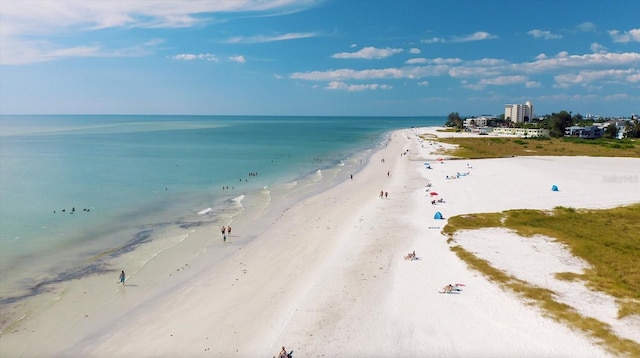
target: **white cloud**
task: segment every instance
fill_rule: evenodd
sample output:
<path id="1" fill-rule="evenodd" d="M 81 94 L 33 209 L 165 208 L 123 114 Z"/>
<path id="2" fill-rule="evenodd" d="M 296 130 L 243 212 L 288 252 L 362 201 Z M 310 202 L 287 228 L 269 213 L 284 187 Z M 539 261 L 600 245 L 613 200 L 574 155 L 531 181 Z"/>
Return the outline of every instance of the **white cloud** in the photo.
<path id="1" fill-rule="evenodd" d="M 608 51 L 606 47 L 597 43 L 593 43 L 590 45 L 590 49 L 595 53 L 605 53 Z"/>
<path id="2" fill-rule="evenodd" d="M 579 30 L 585 32 L 591 32 L 596 30 L 597 28 L 597 26 L 593 23 L 588 21 L 580 24 L 575 27 Z"/>
<path id="3" fill-rule="evenodd" d="M 90 54 L 84 52 L 83 56 L 126 56 L 132 54 L 141 55 L 153 53 L 149 50 L 141 51 L 140 46 L 136 47 L 107 50 L 104 45 L 93 43 L 89 46 L 81 44 L 72 46 L 55 43 L 62 33 L 67 40 L 72 35 L 79 38 L 84 34 L 110 28 L 184 28 L 214 22 L 214 14 L 219 13 L 231 14 L 235 12 L 242 13 L 251 12 L 265 14 L 272 14 L 302 10 L 316 5 L 320 0 L 299 1 L 295 0 L 201 0 L 197 1 L 163 0 L 160 7 L 156 1 L 119 1 L 85 0 L 46 1 L 36 0 L 21 0 L 17 1 L 3 1 L 0 10 L 2 21 L 0 28 L 1 58 L 2 64 L 22 64 L 54 60 L 78 55 L 77 49 L 101 48 L 100 52 L 95 50 Z M 160 43 L 152 41 L 148 46 L 154 46 Z"/>
<path id="4" fill-rule="evenodd" d="M 509 62 L 503 59 L 482 58 L 484 59 L 476 60 L 467 62 L 472 65 L 483 66 L 498 66 L 507 65 Z"/>
<path id="5" fill-rule="evenodd" d="M 358 80 L 385 79 L 417 79 L 429 76 L 436 76 L 446 74 L 449 66 L 441 65 L 434 65 L 432 66 L 421 66 L 397 68 L 373 69 L 362 70 L 344 69 L 321 71 L 297 72 L 290 75 L 290 78 L 295 79 L 314 81 L 335 81 Z"/>
<path id="6" fill-rule="evenodd" d="M 392 86 L 387 85 L 375 84 L 362 84 L 356 85 L 338 81 L 332 81 L 324 88 L 331 90 L 344 90 L 352 92 L 368 90 L 388 89 L 392 89 Z"/>
<path id="7" fill-rule="evenodd" d="M 500 76 L 492 78 L 484 78 L 477 82 L 473 84 L 469 84 L 465 81 L 462 82 L 464 87 L 475 90 L 480 90 L 484 88 L 489 85 L 497 86 L 514 85 L 512 84 L 526 83 L 528 79 L 526 76 L 520 75 L 515 75 L 513 76 Z"/>
<path id="8" fill-rule="evenodd" d="M 343 59 L 381 59 L 386 58 L 398 53 L 403 52 L 403 49 L 393 48 L 385 48 L 365 47 L 358 51 L 354 52 L 349 52 L 337 53 L 331 56 L 334 58 Z"/>
<path id="9" fill-rule="evenodd" d="M 637 72 L 637 73 L 629 75 L 626 79 L 627 81 L 632 83 L 636 83 L 640 82 L 640 71 Z"/>
<path id="10" fill-rule="evenodd" d="M 319 35 L 313 31 L 308 33 L 290 33 L 278 35 L 258 35 L 247 37 L 238 36 L 227 39 L 225 43 L 239 44 L 262 43 L 292 40 L 308 38 L 316 37 Z"/>
<path id="11" fill-rule="evenodd" d="M 344 69 L 321 71 L 295 72 L 289 76 L 293 79 L 297 79 L 315 81 L 341 81 L 353 79 L 364 80 L 370 79 L 393 78 L 403 78 L 402 71 L 395 68 L 390 68 L 386 69 L 376 69 L 362 70 Z"/>
<path id="12" fill-rule="evenodd" d="M 462 62 L 462 59 L 458 58 L 436 58 L 431 60 L 431 62 L 435 64 L 457 64 Z"/>
<path id="13" fill-rule="evenodd" d="M 414 59 L 410 59 L 405 62 L 407 64 L 424 64 L 428 62 L 429 61 L 425 58 L 412 58 Z"/>
<path id="14" fill-rule="evenodd" d="M 230 61 L 235 62 L 241 63 L 245 63 L 246 61 L 245 57 L 241 55 L 237 55 L 239 56 L 230 56 L 229 59 Z"/>
<path id="15" fill-rule="evenodd" d="M 492 39 L 496 39 L 499 37 L 497 36 L 486 32 L 480 31 L 479 31 L 472 34 L 464 36 L 458 37 L 453 37 L 451 41 L 452 42 L 464 42 L 479 41 Z"/>
<path id="16" fill-rule="evenodd" d="M 607 101 L 613 101 L 626 100 L 630 98 L 629 94 L 623 93 L 617 93 L 619 94 L 614 94 L 605 96 L 604 99 Z"/>
<path id="17" fill-rule="evenodd" d="M 505 70 L 501 68 L 462 65 L 460 66 L 449 67 L 448 73 L 451 77 L 456 78 L 481 77 L 496 76 L 500 76 Z"/>
<path id="18" fill-rule="evenodd" d="M 595 100 L 600 98 L 596 95 L 586 95 L 576 94 L 572 95 L 564 94 L 554 94 L 556 95 L 546 96 L 544 95 L 539 97 L 541 101 L 549 102 L 554 103 L 563 103 L 563 106 L 567 102 L 586 102 Z"/>
<path id="19" fill-rule="evenodd" d="M 155 1 L 113 1 L 91 0 L 51 1 L 27 0 L 18 1 L 3 1 L 1 11 L 3 18 L 3 27 L 13 34 L 38 34 L 62 31 L 63 29 L 90 30 L 119 27 L 175 28 L 192 26 L 209 21 L 208 17 L 215 13 L 280 11 L 284 9 L 301 9 L 313 6 L 317 1 L 275 0 L 215 0 L 190 1 L 172 0 L 164 0 L 161 7 Z"/>
<path id="20" fill-rule="evenodd" d="M 403 79 L 416 80 L 416 85 L 428 85 L 427 77 L 446 76 L 459 79 L 463 87 L 475 90 L 480 90 L 493 86 L 519 85 L 525 88 L 542 88 L 542 77 L 536 78 L 544 75 L 555 76 L 554 88 L 567 88 L 579 84 L 588 90 L 597 90 L 603 83 L 634 84 L 640 81 L 639 71 L 632 68 L 640 68 L 640 53 L 633 52 L 623 53 L 599 53 L 571 54 L 566 51 L 562 51 L 553 56 L 539 54 L 534 61 L 513 63 L 504 59 L 494 58 L 484 58 L 468 61 L 457 58 L 415 58 L 407 60 L 404 67 L 357 69 L 343 69 L 320 71 L 297 72 L 291 74 L 289 78 L 309 81 L 328 82 L 347 83 L 351 81 L 366 81 Z M 597 44 L 592 49 L 601 49 Z M 575 71 L 581 71 L 577 76 Z"/>
<path id="21" fill-rule="evenodd" d="M 441 43 L 445 42 L 445 40 L 441 38 L 437 37 L 432 37 L 434 38 L 426 39 L 421 40 L 422 43 L 430 44 L 435 43 Z"/>
<path id="22" fill-rule="evenodd" d="M 411 48 L 409 51 L 409 53 L 414 54 L 420 54 L 421 52 L 421 50 L 417 48 Z"/>
<path id="23" fill-rule="evenodd" d="M 535 29 L 531 30 L 526 33 L 536 38 L 549 39 L 558 39 L 562 38 L 562 35 L 554 34 L 553 35 L 550 31 Z"/>
<path id="24" fill-rule="evenodd" d="M 638 29 L 633 29 L 626 32 L 621 33 L 620 31 L 616 30 L 612 30 L 608 31 L 609 34 L 614 42 L 619 42 L 623 43 L 630 42 L 640 42 L 640 28 Z"/>
<path id="25" fill-rule="evenodd" d="M 165 40 L 160 38 L 154 38 L 144 43 L 143 45 L 147 47 L 152 47 L 160 45 L 165 43 Z"/>
<path id="26" fill-rule="evenodd" d="M 16 65 L 52 61 L 65 58 L 96 57 L 133 57 L 144 56 L 150 54 L 153 42 L 148 42 L 144 44 L 130 47 L 114 49 L 106 49 L 99 45 L 62 47 L 51 42 L 42 40 L 32 41 L 19 41 L 4 39 L 0 39 L 0 65 Z"/>
<path id="27" fill-rule="evenodd" d="M 435 58 L 431 59 L 423 58 L 413 58 L 415 59 L 410 59 L 405 62 L 407 64 L 426 64 L 447 65 L 458 64 L 464 61 L 458 58 Z"/>
<path id="28" fill-rule="evenodd" d="M 516 75 L 512 76 L 500 76 L 495 78 L 483 79 L 480 81 L 488 85 L 498 85 L 498 86 L 515 84 L 519 83 L 523 83 L 527 81 L 527 77 L 522 75 Z"/>
<path id="29" fill-rule="evenodd" d="M 556 75 L 554 78 L 556 81 L 558 86 L 565 88 L 571 85 L 586 85 L 596 81 L 603 81 L 621 83 L 626 81 L 631 82 L 637 82 L 635 81 L 640 75 L 640 70 L 632 69 L 627 69 L 623 70 L 619 69 L 607 69 L 605 70 L 587 70 L 581 71 L 576 74 L 573 73 Z"/>
<path id="30" fill-rule="evenodd" d="M 203 60 L 207 61 L 218 62 L 218 58 L 215 55 L 207 53 L 203 53 L 205 54 L 180 54 L 170 57 L 176 60 L 184 60 L 188 61 L 197 60 Z"/>
<path id="31" fill-rule="evenodd" d="M 559 53 L 556 57 L 546 57 L 537 59 L 536 61 L 511 65 L 514 71 L 533 72 L 545 72 L 565 68 L 574 68 L 600 66 L 614 67 L 615 66 L 627 66 L 640 64 L 640 53 L 633 52 L 623 53 L 596 53 L 577 55 L 571 55 L 564 51 Z"/>

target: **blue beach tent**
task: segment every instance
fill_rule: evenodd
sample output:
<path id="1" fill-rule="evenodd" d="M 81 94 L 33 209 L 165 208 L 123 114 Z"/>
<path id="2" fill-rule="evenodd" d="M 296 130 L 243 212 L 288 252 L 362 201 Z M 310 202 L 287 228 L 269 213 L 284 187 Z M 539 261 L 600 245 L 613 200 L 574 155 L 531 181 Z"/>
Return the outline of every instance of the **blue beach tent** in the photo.
<path id="1" fill-rule="evenodd" d="M 440 212 L 436 212 L 434 216 L 434 219 L 443 219 L 443 217 L 441 213 Z"/>
<path id="2" fill-rule="evenodd" d="M 553 185 L 551 189 L 553 191 L 559 191 L 559 189 L 557 185 Z"/>

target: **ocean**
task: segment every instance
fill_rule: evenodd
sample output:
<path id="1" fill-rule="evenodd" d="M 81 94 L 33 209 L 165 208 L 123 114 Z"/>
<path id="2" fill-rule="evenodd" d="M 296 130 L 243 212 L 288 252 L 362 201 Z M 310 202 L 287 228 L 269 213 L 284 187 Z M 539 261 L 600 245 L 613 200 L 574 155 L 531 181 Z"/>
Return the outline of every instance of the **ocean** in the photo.
<path id="1" fill-rule="evenodd" d="M 394 129 L 444 124 L 446 117 L 338 117 L 95 115 L 0 115 L 0 303 L 11 304 L 46 291 L 51 285 L 113 270 L 110 261 L 125 253 L 129 253 L 185 230 L 210 230 L 221 225 L 231 225 L 238 215 L 258 219 L 341 182 L 356 173 L 377 146 L 384 145 L 385 134 Z M 252 237 L 246 235 L 238 241 L 249 241 Z M 153 251 L 145 260 L 153 259 Z"/>

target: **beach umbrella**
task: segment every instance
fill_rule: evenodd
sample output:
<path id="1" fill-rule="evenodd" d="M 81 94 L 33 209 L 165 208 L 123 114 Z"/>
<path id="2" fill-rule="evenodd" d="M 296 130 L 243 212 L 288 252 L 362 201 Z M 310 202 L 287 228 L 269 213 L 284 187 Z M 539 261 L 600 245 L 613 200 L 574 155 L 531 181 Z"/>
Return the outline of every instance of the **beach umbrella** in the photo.
<path id="1" fill-rule="evenodd" d="M 439 194 L 436 192 L 430 192 L 431 197 L 432 196 L 435 196 Z"/>

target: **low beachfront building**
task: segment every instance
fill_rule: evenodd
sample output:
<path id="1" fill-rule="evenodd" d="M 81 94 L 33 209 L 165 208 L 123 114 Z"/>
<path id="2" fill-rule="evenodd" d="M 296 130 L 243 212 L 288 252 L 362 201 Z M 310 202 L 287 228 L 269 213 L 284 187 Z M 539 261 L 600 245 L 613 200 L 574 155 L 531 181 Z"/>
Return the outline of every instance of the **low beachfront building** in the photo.
<path id="1" fill-rule="evenodd" d="M 576 137 L 584 139 L 594 139 L 603 137 L 604 129 L 598 126 L 593 126 L 589 126 L 585 127 L 579 126 L 573 126 L 565 128 L 565 137 Z"/>
<path id="2" fill-rule="evenodd" d="M 482 116 L 480 117 L 468 118 L 464 120 L 464 126 L 467 127 L 486 127 L 491 119 L 495 119 L 495 117 L 490 117 Z"/>
<path id="3" fill-rule="evenodd" d="M 597 123 L 593 125 L 602 128 L 604 132 L 608 126 L 612 125 L 616 127 L 617 139 L 623 139 L 627 130 L 627 128 L 628 120 L 613 119 L 603 123 Z"/>
<path id="4" fill-rule="evenodd" d="M 523 137 L 549 137 L 550 133 L 549 129 L 535 128 L 505 128 L 501 127 L 499 128 L 495 128 L 491 131 L 491 135 L 497 135 Z"/>

